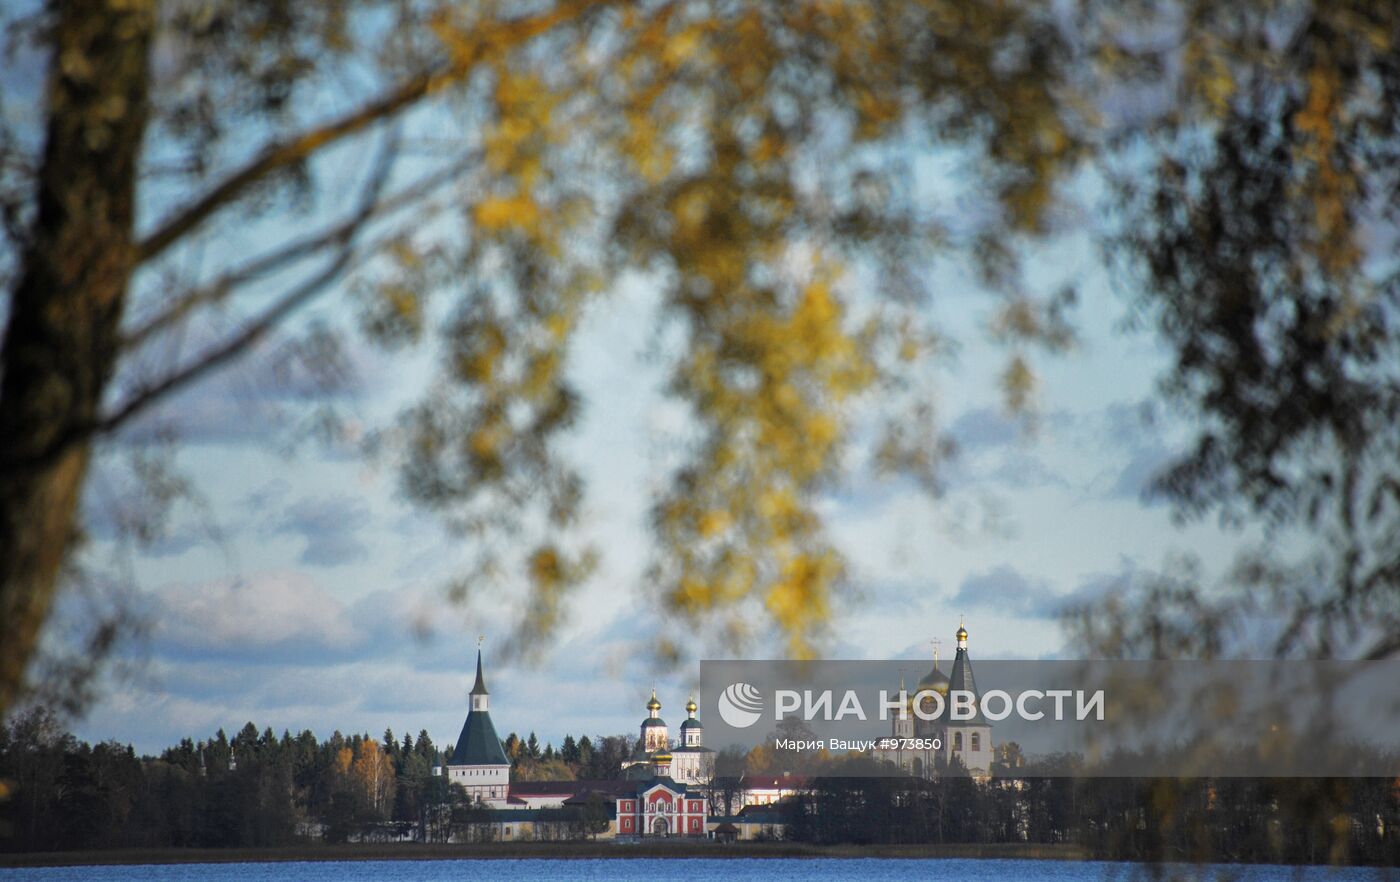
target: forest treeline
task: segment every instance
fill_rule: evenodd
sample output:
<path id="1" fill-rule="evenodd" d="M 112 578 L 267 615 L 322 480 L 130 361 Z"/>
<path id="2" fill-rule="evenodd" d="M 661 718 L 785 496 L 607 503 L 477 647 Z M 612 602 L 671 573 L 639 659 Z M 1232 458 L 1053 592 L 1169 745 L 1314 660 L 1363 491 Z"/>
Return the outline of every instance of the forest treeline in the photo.
<path id="1" fill-rule="evenodd" d="M 426 731 L 400 737 L 387 730 L 381 738 L 336 732 L 322 741 L 310 731 L 276 733 L 249 722 L 231 738 L 222 729 L 205 741 L 186 739 L 155 756 L 138 756 L 131 746 L 109 741 L 91 745 L 64 731 L 52 714 L 39 708 L 0 726 L 0 850 L 25 851 L 139 847 L 236 847 L 286 845 L 311 836 L 333 841 L 389 834 L 439 842 L 475 819 L 462 791 L 431 771 L 444 763 L 453 745 L 436 746 Z M 504 742 L 516 780 L 616 779 L 622 758 L 631 753 L 632 739 L 626 736 L 566 737 L 559 748 L 511 733 Z"/>
<path id="2" fill-rule="evenodd" d="M 782 808 L 786 839 L 822 844 L 1004 843 L 1075 844 L 1093 859 L 1130 861 L 1313 864 L 1400 866 L 1400 779 L 1376 778 L 1206 779 L 1037 777 L 1047 771 L 1027 765 L 1014 777 L 993 777 L 984 783 L 957 772 L 932 780 L 904 778 L 820 776 Z M 1045 761 L 1063 764 L 1063 757 Z"/>
<path id="3" fill-rule="evenodd" d="M 339 731 L 322 741 L 309 731 L 278 735 L 249 723 L 230 739 L 222 730 L 205 741 L 184 740 L 156 756 L 138 756 L 132 747 L 109 741 L 90 746 L 64 731 L 51 714 L 39 709 L 0 727 L 0 851 L 27 851 L 143 847 L 241 847 L 286 845 L 309 839 L 402 838 L 428 842 L 481 837 L 486 816 L 432 767 L 444 763 L 451 745 L 437 746 L 427 734 L 342 735 Z M 788 839 L 819 844 L 1022 843 L 1079 845 L 1092 857 L 1105 860 L 1400 865 L 1400 779 L 1178 779 L 1039 777 L 1073 765 L 1065 758 L 997 764 L 992 779 L 979 783 L 957 767 L 936 780 L 860 776 L 868 761 L 833 757 L 797 796 L 765 811 Z M 621 761 L 635 748 L 631 735 L 566 737 L 558 747 L 512 733 L 503 742 L 517 781 L 619 778 Z M 771 752 L 759 747 L 748 756 L 729 750 L 719 754 L 719 775 L 709 785 L 717 806 L 738 796 L 740 773 L 772 772 Z M 595 835 L 601 804 L 557 825 L 561 838 Z"/>

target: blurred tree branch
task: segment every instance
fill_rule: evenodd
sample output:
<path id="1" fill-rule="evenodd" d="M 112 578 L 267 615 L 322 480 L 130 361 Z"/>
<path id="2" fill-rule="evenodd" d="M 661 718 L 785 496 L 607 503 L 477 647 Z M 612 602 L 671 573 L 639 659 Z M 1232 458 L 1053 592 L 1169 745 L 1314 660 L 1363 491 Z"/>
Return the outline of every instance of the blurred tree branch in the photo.
<path id="1" fill-rule="evenodd" d="M 147 236 L 136 240 L 133 221 L 140 154 L 151 110 L 150 49 L 158 4 L 76 0 L 53 3 L 50 53 L 57 70 L 47 94 L 45 153 L 35 175 L 36 211 L 30 229 L 13 238 L 25 247 L 5 335 L 0 415 L 0 637 L 0 715 L 14 702 L 57 585 L 95 434 L 114 429 L 167 394 L 233 360 L 303 304 L 339 279 L 352 262 L 354 236 L 377 212 L 433 192 L 423 185 L 401 192 L 386 207 L 376 204 L 389 172 L 389 162 L 373 174 L 366 200 L 348 222 L 226 276 L 212 288 L 223 291 L 325 246 L 336 250 L 324 268 L 276 299 L 233 336 L 101 414 L 101 405 L 124 344 L 141 343 L 184 318 L 197 303 L 220 298 L 222 293 L 183 302 L 129 339 L 121 335 L 131 274 L 143 263 L 155 259 L 277 172 L 303 162 L 332 144 L 398 115 L 449 83 L 457 82 L 479 64 L 585 11 L 591 2 L 564 2 L 537 16 L 506 16 L 461 42 L 451 62 L 407 80 L 375 100 L 332 121 L 272 142 L 259 155 L 174 211 Z"/>
<path id="2" fill-rule="evenodd" d="M 541 15 L 503 21 L 491 30 L 473 35 L 468 52 L 459 52 L 450 64 L 412 78 L 365 105 L 324 124 L 265 147 L 258 156 L 214 185 L 209 192 L 176 211 L 137 243 L 138 262 L 151 260 L 193 231 L 221 209 L 238 201 L 250 188 L 280 170 L 300 162 L 343 139 L 397 115 L 448 84 L 457 82 L 484 60 L 512 48 L 580 14 L 599 0 L 570 0 Z"/>
<path id="3" fill-rule="evenodd" d="M 195 310 L 219 304 L 237 290 L 309 257 L 319 255 L 332 246 L 344 244 L 371 220 L 378 220 L 419 204 L 422 200 L 458 178 L 481 159 L 473 156 L 425 176 L 419 181 L 362 208 L 340 222 L 314 234 L 294 240 L 220 275 L 217 279 L 176 297 L 175 302 L 124 337 L 123 347 L 128 350 L 136 350 L 160 334 L 171 330 L 188 319 Z"/>
<path id="4" fill-rule="evenodd" d="M 595 555 L 577 537 L 585 486 L 560 446 L 584 405 L 568 371 L 569 349 L 586 307 L 628 272 L 653 280 L 656 311 L 677 336 L 665 393 L 684 406 L 691 423 L 652 505 L 652 601 L 681 628 L 736 642 L 770 627 L 795 657 L 816 652 L 841 601 L 846 569 L 818 503 L 851 478 L 894 471 L 936 492 L 948 442 L 939 435 L 931 368 L 944 345 L 931 313 L 930 258 L 947 252 L 967 261 L 999 301 L 984 330 L 1010 353 L 1000 382 L 1013 412 L 1035 406 L 1034 350 L 1061 353 L 1074 345 L 1073 291 L 1035 292 L 1019 275 L 1025 247 L 1064 232 L 1063 182 L 1087 171 L 1107 184 L 1107 244 L 1140 311 L 1176 356 L 1162 391 L 1197 421 L 1196 445 L 1157 482 L 1183 519 L 1218 513 L 1226 526 L 1261 524 L 1265 538 L 1217 592 L 1179 573 L 1089 620 L 1109 652 L 1199 651 L 1226 652 L 1228 626 L 1251 614 L 1271 616 L 1275 652 L 1391 654 L 1399 627 L 1400 379 L 1395 376 L 1397 285 L 1372 235 L 1395 225 L 1400 95 L 1396 11 L 1355 3 L 1104 3 L 1049 7 L 1027 2 L 552 2 L 523 14 L 510 4 L 296 2 L 56 0 L 42 33 L 52 69 L 42 156 L 5 162 L 6 175 L 32 173 L 33 212 L 6 204 L 18 251 L 0 393 L 0 713 L 13 701 L 69 546 L 93 440 L 234 361 L 311 299 L 346 279 L 361 300 L 364 337 L 386 348 L 430 342 L 440 354 L 437 378 L 392 429 L 406 496 L 470 538 L 477 559 L 464 587 L 505 572 L 525 586 L 518 635 L 525 647 L 561 622 L 569 589 L 591 573 Z M 456 156 L 396 191 L 381 167 L 348 217 L 167 290 L 147 278 L 227 233 L 215 219 L 285 216 L 275 198 L 315 193 L 317 172 L 366 162 L 363 140 L 421 109 Z M 921 196 L 908 154 L 937 149 L 958 157 L 974 210 L 958 236 Z M 249 313 L 200 352 L 146 379 L 134 376 L 144 353 L 227 307 Z M 435 229 L 380 223 L 469 177 L 450 221 Z M 372 98 L 324 119 L 318 109 L 368 79 Z M 874 446 L 856 422 L 872 400 L 888 420 Z M 229 142 L 252 131 L 265 145 L 240 165 Z M 298 267 L 307 273 L 280 291 L 256 285 Z M 138 236 L 136 202 L 160 219 Z M 147 185 L 142 169 L 187 169 Z"/>
<path id="5" fill-rule="evenodd" d="M 190 363 L 137 390 L 100 419 L 96 431 L 109 433 L 161 399 L 224 364 L 255 344 L 291 314 L 340 278 L 351 265 L 356 254 L 355 241 L 357 235 L 382 206 L 380 197 L 393 169 L 398 150 L 399 136 L 395 128 L 386 134 L 380 155 L 370 173 L 357 211 L 337 229 L 327 244 L 336 246 L 333 255 L 322 269 L 288 291 L 273 298 L 271 303 L 229 338 L 213 345 Z"/>

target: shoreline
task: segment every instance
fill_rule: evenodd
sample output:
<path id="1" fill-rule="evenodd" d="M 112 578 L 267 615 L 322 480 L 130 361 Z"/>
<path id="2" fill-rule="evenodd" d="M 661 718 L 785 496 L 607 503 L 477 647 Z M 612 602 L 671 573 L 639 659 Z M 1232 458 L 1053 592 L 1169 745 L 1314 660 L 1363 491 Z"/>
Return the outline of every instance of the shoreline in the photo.
<path id="1" fill-rule="evenodd" d="M 983 845 L 843 845 L 823 846 L 784 842 L 731 844 L 710 843 L 623 844 L 600 842 L 573 842 L 450 844 L 395 843 L 336 845 L 311 844 L 261 848 L 148 848 L 51 852 L 0 853 L 0 868 L 165 864 L 444 860 L 486 859 L 491 860 L 532 859 L 562 860 L 577 859 L 618 859 L 755 858 L 764 859 L 843 858 L 911 858 L 1057 860 L 1088 861 L 1087 853 L 1079 846 L 1019 844 Z"/>

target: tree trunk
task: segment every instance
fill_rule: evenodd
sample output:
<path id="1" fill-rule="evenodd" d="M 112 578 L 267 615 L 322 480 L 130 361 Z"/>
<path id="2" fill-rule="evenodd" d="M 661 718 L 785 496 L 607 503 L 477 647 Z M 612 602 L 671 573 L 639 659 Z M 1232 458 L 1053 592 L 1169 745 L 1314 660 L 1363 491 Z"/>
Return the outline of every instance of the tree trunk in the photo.
<path id="1" fill-rule="evenodd" d="M 121 317 L 136 257 L 133 226 L 136 171 L 147 118 L 148 62 L 155 0 L 58 0 L 53 4 L 46 140 L 37 182 L 36 215 L 23 255 L 0 357 L 0 639 L 0 717 L 13 706 L 52 602 L 65 554 L 70 542 L 102 399 L 118 358 Z"/>

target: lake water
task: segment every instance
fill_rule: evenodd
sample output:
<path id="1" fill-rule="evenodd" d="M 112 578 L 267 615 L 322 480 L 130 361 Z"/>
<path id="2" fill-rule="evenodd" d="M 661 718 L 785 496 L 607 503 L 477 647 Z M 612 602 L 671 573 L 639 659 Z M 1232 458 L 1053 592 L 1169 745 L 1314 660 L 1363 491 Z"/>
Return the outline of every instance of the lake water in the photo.
<path id="1" fill-rule="evenodd" d="M 825 882 L 1007 882 L 1130 882 L 1141 879 L 1216 879 L 1243 882 L 1365 882 L 1400 879 L 1395 870 L 1308 868 L 1253 866 L 1158 867 L 1159 876 L 1140 866 L 1089 862 L 937 859 L 641 859 L 551 859 L 237 863 L 0 869 L 0 880 L 35 882 L 253 882 L 292 880 L 299 882 L 499 882 L 503 879 L 533 882 L 653 882 L 666 878 L 692 882 L 797 882 L 804 879 Z"/>

